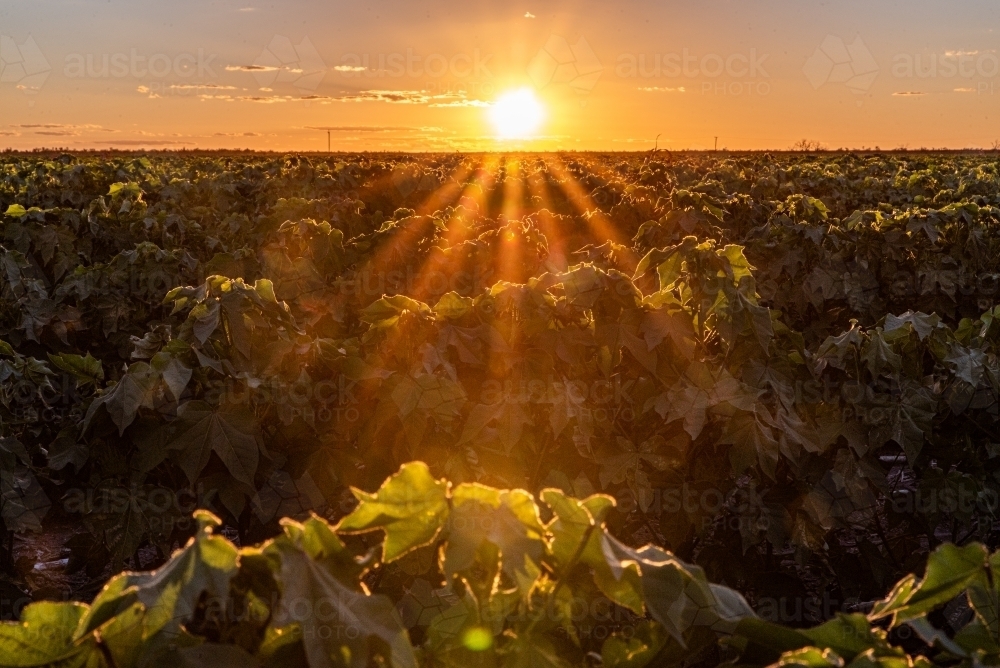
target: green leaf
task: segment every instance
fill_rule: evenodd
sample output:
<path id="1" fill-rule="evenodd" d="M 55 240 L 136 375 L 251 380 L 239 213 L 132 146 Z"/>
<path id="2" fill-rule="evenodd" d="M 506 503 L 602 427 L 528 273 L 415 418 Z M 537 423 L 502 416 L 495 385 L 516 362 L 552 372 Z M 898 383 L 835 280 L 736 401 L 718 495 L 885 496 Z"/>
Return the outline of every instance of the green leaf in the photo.
<path id="1" fill-rule="evenodd" d="M 994 644 L 1000 644 L 1000 552 L 995 552 L 988 557 L 989 578 L 977 578 L 973 580 L 968 590 L 968 599 L 984 628 L 989 632 Z"/>
<path id="2" fill-rule="evenodd" d="M 89 458 L 90 449 L 88 445 L 78 439 L 79 431 L 71 427 L 63 429 L 46 449 L 46 453 L 48 465 L 52 470 L 62 470 L 68 465 L 72 464 L 75 470 L 79 471 Z"/>
<path id="3" fill-rule="evenodd" d="M 902 580 L 888 597 L 875 605 L 870 615 L 870 619 L 878 619 L 891 615 L 894 627 L 903 622 L 921 617 L 934 609 L 947 603 L 973 583 L 983 583 L 986 574 L 987 552 L 983 545 L 974 542 L 961 548 L 946 542 L 929 555 L 924 578 L 914 585 L 911 576 Z"/>
<path id="4" fill-rule="evenodd" d="M 84 421 L 84 429 L 86 429 L 98 408 L 103 405 L 118 428 L 120 436 L 134 420 L 139 407 L 152 408 L 159 377 L 158 372 L 143 361 L 130 366 L 127 373 L 112 387 L 107 389 L 91 404 Z"/>
<path id="5" fill-rule="evenodd" d="M 23 217 L 27 214 L 27 210 L 21 205 L 17 204 L 9 205 L 5 213 L 6 216 L 15 217 Z"/>
<path id="6" fill-rule="evenodd" d="M 375 494 L 371 494 L 352 487 L 352 491 L 360 503 L 356 509 L 338 523 L 337 532 L 361 533 L 383 528 L 385 535 L 382 560 L 387 563 L 394 561 L 413 549 L 432 543 L 448 517 L 447 483 L 433 478 L 426 464 L 421 461 L 402 465 L 399 471 L 388 478 Z"/>
<path id="7" fill-rule="evenodd" d="M 737 285 L 743 277 L 752 277 L 752 270 L 754 269 L 744 255 L 744 247 L 731 244 L 726 246 L 721 250 L 716 252 L 722 257 L 725 257 L 728 262 L 733 273 L 733 280 Z"/>
<path id="8" fill-rule="evenodd" d="M 35 602 L 24 608 L 20 622 L 7 622 L 0 624 L 0 665 L 7 667 L 62 666 L 86 666 L 95 650 L 93 643 L 74 644 L 76 630 L 88 611 L 88 605 L 72 602 Z"/>
<path id="9" fill-rule="evenodd" d="M 650 665 L 670 639 L 664 632 L 662 626 L 648 620 L 641 620 L 632 634 L 625 634 L 618 632 L 614 634 L 605 641 L 601 651 L 602 665 L 606 668 L 643 668 Z"/>
<path id="10" fill-rule="evenodd" d="M 253 655 L 237 645 L 213 643 L 208 642 L 199 645 L 179 648 L 157 658 L 161 665 L 172 665 L 178 668 L 203 668 L 209 666 L 213 668 L 255 668 L 261 664 Z"/>
<path id="11" fill-rule="evenodd" d="M 183 633 L 183 626 L 193 617 L 204 592 L 214 601 L 224 601 L 228 597 L 230 581 L 237 573 L 237 549 L 223 537 L 214 535 L 212 531 L 222 523 L 208 511 L 197 511 L 194 516 L 198 523 L 198 529 L 194 537 L 165 564 L 156 571 L 148 573 L 124 573 L 111 579 L 95 598 L 87 615 L 81 622 L 76 637 L 83 637 L 139 602 L 143 607 L 141 621 L 143 642 L 149 652 L 167 646 Z M 128 653 L 136 649 L 128 646 L 112 648 L 115 652 Z"/>
<path id="12" fill-rule="evenodd" d="M 198 304 L 190 311 L 188 318 L 192 323 L 192 331 L 197 340 L 203 345 L 206 341 L 216 330 L 220 324 L 221 314 L 221 302 L 217 299 L 210 302 L 206 301 Z"/>
<path id="13" fill-rule="evenodd" d="M 372 596 L 346 586 L 325 566 L 308 555 L 300 542 L 302 534 L 294 530 L 270 544 L 265 550 L 278 556 L 281 565 L 277 577 L 282 590 L 282 599 L 273 623 L 278 629 L 295 625 L 301 628 L 304 648 L 310 666 L 314 668 L 332 668 L 343 665 L 360 668 L 370 665 L 371 638 L 378 638 L 390 649 L 390 665 L 396 668 L 416 668 L 417 664 L 409 638 L 397 611 L 389 599 L 380 595 Z"/>
<path id="14" fill-rule="evenodd" d="M 474 303 L 473 299 L 468 297 L 464 297 L 453 291 L 445 294 L 441 298 L 433 308 L 434 313 L 443 318 L 452 320 L 459 319 L 471 311 Z"/>
<path id="15" fill-rule="evenodd" d="M 547 528 L 553 536 L 550 549 L 553 557 L 560 569 L 562 578 L 569 575 L 569 570 L 580 564 L 585 565 L 591 569 L 595 583 L 600 590 L 614 602 L 641 615 L 645 609 L 641 588 L 640 573 L 636 563 L 619 560 L 612 552 L 608 552 L 609 538 L 603 526 L 604 518 L 614 503 L 612 498 L 602 495 L 594 495 L 580 502 L 555 489 L 542 490 L 541 497 L 553 510 L 555 517 Z"/>
<path id="16" fill-rule="evenodd" d="M 259 426 L 255 417 L 248 407 L 241 405 L 223 405 L 214 407 L 205 401 L 193 400 L 181 405 L 178 409 L 177 436 L 168 444 L 168 449 L 179 451 L 177 459 L 193 484 L 208 462 L 212 452 L 216 453 L 236 480 L 253 487 L 259 459 L 260 441 Z"/>
<path id="17" fill-rule="evenodd" d="M 774 668 L 843 668 L 844 660 L 831 649 L 821 649 L 814 647 L 809 647 L 785 653 L 777 663 L 773 664 Z"/>
<path id="18" fill-rule="evenodd" d="M 41 521 L 49 510 L 51 503 L 29 466 L 30 459 L 25 448 L 15 437 L 0 438 L 0 515 L 7 530 L 16 532 L 29 531 L 42 531 Z"/>
<path id="19" fill-rule="evenodd" d="M 498 490 L 480 485 L 466 483 L 456 487 L 452 496 L 452 507 L 447 526 L 447 544 L 444 554 L 443 571 L 448 578 L 460 571 L 472 568 L 478 552 L 486 540 L 499 549 L 503 571 L 515 582 L 524 596 L 529 592 L 537 577 L 545 550 L 545 533 L 533 497 L 523 490 Z"/>
<path id="20" fill-rule="evenodd" d="M 381 327 L 386 327 L 394 324 L 400 315 L 405 311 L 427 315 L 431 314 L 431 309 L 425 304 L 404 295 L 395 295 L 390 297 L 382 297 L 361 311 L 360 318 L 364 322 Z"/>
<path id="21" fill-rule="evenodd" d="M 466 394 L 461 384 L 449 378 L 432 374 L 421 374 L 414 377 L 409 375 L 400 377 L 398 384 L 392 389 L 391 398 L 398 410 L 398 414 L 410 443 L 414 445 L 419 445 L 427 426 L 427 419 L 431 418 L 440 423 L 446 423 L 458 417 L 461 407 L 465 404 Z"/>
<path id="22" fill-rule="evenodd" d="M 531 424 L 531 419 L 522 401 L 513 401 L 501 401 L 494 404 L 476 404 L 470 411 L 458 443 L 481 443 L 487 440 L 484 432 L 489 431 L 489 425 L 495 421 L 496 425 L 494 431 L 495 437 L 506 454 L 511 454 L 521 438 L 525 425 Z"/>
<path id="23" fill-rule="evenodd" d="M 93 357 L 88 353 L 84 356 L 67 353 L 57 354 L 48 353 L 48 357 L 54 366 L 68 373 L 74 377 L 79 385 L 95 384 L 104 379 L 104 373 L 101 361 Z"/>
<path id="24" fill-rule="evenodd" d="M 733 445 L 729 452 L 732 469 L 735 474 L 739 475 L 756 462 L 765 474 L 773 479 L 780 454 L 779 443 L 774 437 L 770 426 L 755 413 L 746 411 L 740 411 L 726 423 L 725 430 L 718 443 Z"/>
<path id="25" fill-rule="evenodd" d="M 179 400 L 193 375 L 193 370 L 185 365 L 176 357 L 167 353 L 162 352 L 154 355 L 151 361 L 151 365 L 159 370 L 163 380 L 175 400 Z"/>
<path id="26" fill-rule="evenodd" d="M 872 332 L 869 339 L 865 344 L 862 350 L 862 358 L 866 363 L 871 374 L 877 377 L 883 370 L 900 371 L 902 364 L 902 358 L 888 345 L 883 336 L 881 328 Z"/>
<path id="27" fill-rule="evenodd" d="M 643 466 L 644 462 L 655 469 L 661 471 L 665 470 L 669 464 L 670 458 L 658 452 L 666 443 L 660 435 L 646 440 L 637 447 L 628 440 L 618 436 L 618 449 L 609 454 L 597 459 L 601 466 L 600 477 L 602 488 L 606 488 L 611 483 L 627 483 L 642 511 L 646 512 L 653 502 L 654 498 L 651 482 Z"/>
<path id="28" fill-rule="evenodd" d="M 829 648 L 833 650 L 847 661 L 851 661 L 856 656 L 872 648 L 878 648 L 882 650 L 888 650 L 889 646 L 885 641 L 883 637 L 872 631 L 869 621 L 863 614 L 838 614 L 835 618 L 812 629 L 801 630 L 800 633 L 808 638 L 818 647 Z"/>

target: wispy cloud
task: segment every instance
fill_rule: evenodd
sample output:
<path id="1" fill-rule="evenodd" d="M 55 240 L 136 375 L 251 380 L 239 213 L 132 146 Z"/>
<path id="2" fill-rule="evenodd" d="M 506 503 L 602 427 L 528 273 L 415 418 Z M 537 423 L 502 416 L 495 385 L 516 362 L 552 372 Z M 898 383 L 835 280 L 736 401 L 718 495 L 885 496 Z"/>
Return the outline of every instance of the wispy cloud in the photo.
<path id="1" fill-rule="evenodd" d="M 682 93 L 686 92 L 685 87 L 639 87 L 638 90 L 644 92 L 665 92 L 669 93 L 676 92 Z"/>
<path id="2" fill-rule="evenodd" d="M 427 104 L 432 98 L 424 91 L 400 90 L 367 90 L 356 93 L 345 95 L 335 98 L 339 101 L 344 102 L 357 102 L 374 101 L 398 104 Z"/>
<path id="3" fill-rule="evenodd" d="M 401 126 L 304 126 L 303 129 L 336 132 L 380 133 L 389 132 L 411 130 L 416 128 Z"/>
<path id="4" fill-rule="evenodd" d="M 10 126 L 24 130 L 29 130 L 33 134 L 41 136 L 78 136 L 85 132 L 100 132 L 113 133 L 118 131 L 97 125 L 89 124 L 78 125 L 49 123 L 31 123 L 27 124 L 17 124 Z"/>
<path id="5" fill-rule="evenodd" d="M 89 142 L 86 141 L 76 142 L 78 144 L 89 144 L 115 146 L 132 146 L 136 147 L 159 146 L 170 146 L 193 145 L 195 143 L 175 140 L 160 140 L 138 139 L 120 139 L 122 140 Z"/>
<path id="6" fill-rule="evenodd" d="M 443 128 L 432 126 L 362 126 L 342 125 L 340 126 L 303 126 L 302 129 L 334 132 L 341 133 L 361 133 L 365 134 L 378 133 L 409 132 L 434 133 L 439 133 L 444 132 Z"/>
<path id="7" fill-rule="evenodd" d="M 474 99 L 463 99 L 447 102 L 433 103 L 429 106 L 438 108 L 455 107 L 488 107 L 492 106 L 491 103 L 482 100 Z"/>
<path id="8" fill-rule="evenodd" d="M 224 70 L 229 71 L 254 72 L 271 72 L 280 70 L 280 67 L 260 65 L 227 65 Z"/>
<path id="9" fill-rule="evenodd" d="M 892 93 L 893 96 L 910 97 L 914 97 L 923 96 L 927 94 L 921 91 L 920 91 L 901 91 Z"/>
<path id="10" fill-rule="evenodd" d="M 275 104 L 293 102 L 305 102 L 316 101 L 327 103 L 334 99 L 327 96 L 317 95 L 299 96 L 301 97 L 276 95 L 258 96 L 252 96 L 248 95 L 238 96 L 234 96 L 227 94 L 202 94 L 197 96 L 201 101 L 214 100 L 228 102 L 247 102 L 265 104 Z"/>
<path id="11" fill-rule="evenodd" d="M 986 53 L 994 53 L 995 49 L 980 50 L 953 50 L 945 51 L 944 55 L 949 57 L 974 56 Z"/>
<path id="12" fill-rule="evenodd" d="M 468 98 L 464 92 L 452 92 L 436 94 L 432 94 L 424 90 L 367 90 L 334 98 L 338 102 L 383 102 L 395 104 L 427 104 L 433 107 L 488 107 L 491 103 L 481 100 Z"/>
<path id="13" fill-rule="evenodd" d="M 198 95 L 198 99 L 205 101 L 210 100 L 229 102 L 247 102 L 265 104 L 276 104 L 296 102 L 318 102 L 325 104 L 336 102 L 382 102 L 392 104 L 428 105 L 432 107 L 487 107 L 492 105 L 486 101 L 467 97 L 461 92 L 433 94 L 423 90 L 364 90 L 335 96 L 315 94 L 302 96 L 280 95 L 244 95 L 236 96 L 225 93 L 205 93 Z M 232 87 L 219 87 L 224 90 L 228 90 Z"/>
<path id="14" fill-rule="evenodd" d="M 204 89 L 225 90 L 238 90 L 236 86 L 207 83 L 202 84 L 173 84 L 168 87 L 169 89 L 182 90 L 200 90 Z"/>

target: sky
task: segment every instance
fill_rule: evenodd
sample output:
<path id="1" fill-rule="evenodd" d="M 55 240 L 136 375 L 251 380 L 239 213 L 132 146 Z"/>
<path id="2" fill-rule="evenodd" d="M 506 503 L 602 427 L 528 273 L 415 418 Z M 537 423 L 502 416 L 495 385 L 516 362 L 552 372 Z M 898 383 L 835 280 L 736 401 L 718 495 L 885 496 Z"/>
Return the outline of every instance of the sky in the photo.
<path id="1" fill-rule="evenodd" d="M 421 151 L 510 150 L 787 149 L 803 141 L 822 148 L 990 148 L 1000 140 L 1000 1 L 846 0 L 553 1 L 549 0 L 400 0 L 263 2 L 256 0 L 0 0 L 0 148 L 246 148 L 264 150 Z M 514 137 L 503 137 L 491 114 L 500 98 L 514 91 L 527 91 L 543 112 L 539 126 Z"/>

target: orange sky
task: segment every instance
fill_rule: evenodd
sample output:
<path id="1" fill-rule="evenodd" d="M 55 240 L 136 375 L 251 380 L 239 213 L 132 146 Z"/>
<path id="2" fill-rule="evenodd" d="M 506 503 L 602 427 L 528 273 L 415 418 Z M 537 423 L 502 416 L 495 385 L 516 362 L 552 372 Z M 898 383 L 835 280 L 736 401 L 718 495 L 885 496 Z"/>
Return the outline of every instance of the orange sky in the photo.
<path id="1" fill-rule="evenodd" d="M 898 1 L 666 2 L 413 1 L 377 0 L 368 3 L 216 1 L 1 0 L 0 11 L 0 147 L 243 148 L 282 150 L 326 150 L 328 128 L 334 150 L 502 150 L 506 148 L 624 150 L 651 149 L 658 134 L 661 148 L 713 148 L 738 149 L 787 148 L 803 138 L 829 147 L 989 147 L 1000 138 L 997 109 L 1000 102 L 1000 3 L 990 0 L 955 2 Z M 498 141 L 488 108 L 505 90 L 529 86 L 546 107 L 546 121 L 531 140 Z"/>

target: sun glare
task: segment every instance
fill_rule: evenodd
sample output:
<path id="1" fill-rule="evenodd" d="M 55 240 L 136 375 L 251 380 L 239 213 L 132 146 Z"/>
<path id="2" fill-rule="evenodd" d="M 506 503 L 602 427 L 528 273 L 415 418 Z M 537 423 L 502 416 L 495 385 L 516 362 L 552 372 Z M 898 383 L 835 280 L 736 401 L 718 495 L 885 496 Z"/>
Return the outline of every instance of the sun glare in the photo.
<path id="1" fill-rule="evenodd" d="M 489 115 L 498 139 L 523 139 L 533 137 L 544 119 L 545 114 L 543 106 L 530 88 L 523 88 L 507 92 L 498 98 L 489 109 Z"/>

